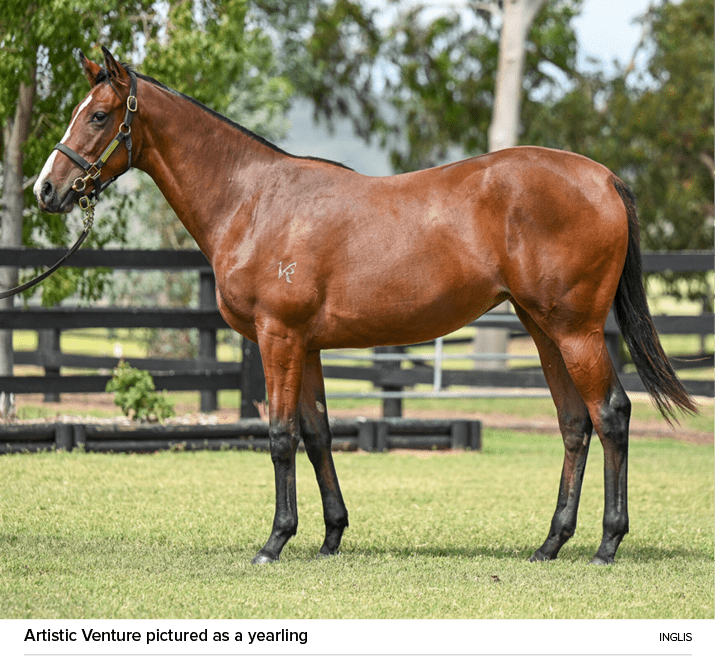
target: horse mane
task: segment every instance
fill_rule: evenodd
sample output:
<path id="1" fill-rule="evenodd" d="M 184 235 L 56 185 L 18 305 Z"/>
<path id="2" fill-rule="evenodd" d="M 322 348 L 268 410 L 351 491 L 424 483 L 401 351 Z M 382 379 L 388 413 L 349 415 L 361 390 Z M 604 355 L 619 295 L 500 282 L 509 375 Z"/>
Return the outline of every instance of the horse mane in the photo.
<path id="1" fill-rule="evenodd" d="M 177 91 L 149 76 L 138 72 L 131 66 L 122 62 L 121 65 L 125 70 L 133 72 L 137 77 L 158 87 L 163 90 L 180 97 L 188 101 L 197 107 L 242 133 L 250 138 L 282 155 L 297 159 L 320 162 L 335 166 L 352 171 L 353 169 L 340 162 L 313 156 L 299 156 L 289 153 L 266 139 L 220 113 L 210 108 L 192 97 Z M 112 75 L 106 68 L 102 68 L 97 75 L 95 84 L 107 82 L 111 84 Z"/>

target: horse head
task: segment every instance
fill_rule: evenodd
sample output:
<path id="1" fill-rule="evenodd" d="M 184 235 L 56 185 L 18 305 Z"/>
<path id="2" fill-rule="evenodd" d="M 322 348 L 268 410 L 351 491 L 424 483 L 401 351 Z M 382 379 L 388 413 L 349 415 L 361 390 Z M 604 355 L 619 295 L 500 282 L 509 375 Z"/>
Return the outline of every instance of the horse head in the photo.
<path id="1" fill-rule="evenodd" d="M 52 213 L 67 213 L 78 202 L 83 208 L 96 201 L 101 191 L 131 167 L 132 151 L 131 122 L 138 108 L 136 96 L 136 75 L 118 63 L 107 49 L 103 48 L 106 63 L 103 67 L 89 60 L 81 53 L 80 58 L 84 73 L 90 84 L 92 90 L 74 110 L 71 121 L 64 135 L 46 162 L 33 188 L 40 210 Z M 122 142 L 127 148 L 117 149 Z"/>

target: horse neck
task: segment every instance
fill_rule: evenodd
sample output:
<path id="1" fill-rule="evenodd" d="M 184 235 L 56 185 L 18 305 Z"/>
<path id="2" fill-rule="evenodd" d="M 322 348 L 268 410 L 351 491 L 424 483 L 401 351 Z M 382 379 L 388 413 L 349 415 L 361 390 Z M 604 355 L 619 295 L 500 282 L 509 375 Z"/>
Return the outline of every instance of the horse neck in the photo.
<path id="1" fill-rule="evenodd" d="M 242 219 L 241 207 L 249 200 L 255 200 L 267 175 L 267 169 L 286 156 L 253 138 L 182 96 L 158 87 L 143 80 L 138 94 L 142 120 L 142 146 L 135 165 L 151 176 L 174 211 L 210 261 L 223 234 L 230 228 L 234 237 Z"/>

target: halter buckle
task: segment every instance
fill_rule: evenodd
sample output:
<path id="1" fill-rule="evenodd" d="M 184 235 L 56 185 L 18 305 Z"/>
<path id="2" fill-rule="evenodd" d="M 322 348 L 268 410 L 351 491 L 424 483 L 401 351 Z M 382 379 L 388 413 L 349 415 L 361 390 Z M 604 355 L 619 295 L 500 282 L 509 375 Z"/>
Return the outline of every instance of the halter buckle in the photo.
<path id="1" fill-rule="evenodd" d="M 132 112 L 133 113 L 137 111 L 138 107 L 138 102 L 136 96 L 132 95 L 130 95 L 127 99 L 127 103 L 126 103 L 128 111 Z"/>

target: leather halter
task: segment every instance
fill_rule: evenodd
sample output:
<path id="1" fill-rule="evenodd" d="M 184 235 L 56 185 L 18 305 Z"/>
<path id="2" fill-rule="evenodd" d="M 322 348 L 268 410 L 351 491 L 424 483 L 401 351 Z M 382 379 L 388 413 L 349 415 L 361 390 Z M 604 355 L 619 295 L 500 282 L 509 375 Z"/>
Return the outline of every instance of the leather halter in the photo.
<path id="1" fill-rule="evenodd" d="M 78 201 L 79 206 L 84 210 L 88 209 L 92 201 L 97 202 L 100 194 L 120 176 L 131 168 L 132 160 L 131 124 L 138 107 L 137 94 L 137 77 L 134 72 L 128 71 L 130 78 L 130 94 L 127 99 L 124 120 L 120 126 L 117 134 L 95 163 L 91 164 L 81 156 L 61 142 L 55 145 L 54 149 L 63 153 L 84 170 L 85 176 L 78 177 L 70 189 L 75 192 L 85 192 L 88 181 L 93 180 L 93 188 L 91 192 L 81 197 Z M 128 156 L 128 165 L 126 170 L 102 183 L 99 179 L 101 169 L 114 151 L 123 141 L 126 145 Z M 93 195 L 92 200 L 89 195 Z"/>

